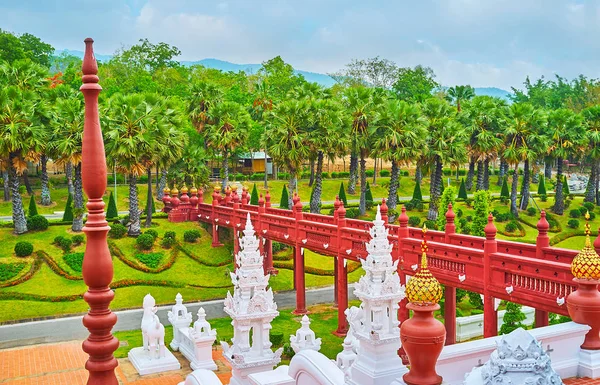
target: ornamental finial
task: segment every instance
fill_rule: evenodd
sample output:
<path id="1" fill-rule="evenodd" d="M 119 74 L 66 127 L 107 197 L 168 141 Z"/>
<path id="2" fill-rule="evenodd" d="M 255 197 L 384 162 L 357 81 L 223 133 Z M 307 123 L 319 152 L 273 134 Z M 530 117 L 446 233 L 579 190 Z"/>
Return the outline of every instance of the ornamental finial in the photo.
<path id="1" fill-rule="evenodd" d="M 424 225 L 423 230 L 424 237 L 421 246 L 422 255 L 420 268 L 412 279 L 410 279 L 406 286 L 406 296 L 410 303 L 421 306 L 426 306 L 436 304 L 439 302 L 442 296 L 442 290 L 441 286 L 435 277 L 431 273 L 428 268 L 427 255 L 428 246 L 425 237 L 428 228 Z"/>
<path id="2" fill-rule="evenodd" d="M 585 244 L 583 248 L 572 261 L 571 266 L 571 271 L 574 277 L 580 279 L 595 280 L 600 279 L 600 258 L 592 246 L 590 238 L 590 226 L 589 221 L 590 217 L 589 212 L 586 212 L 585 217 L 586 221 L 585 228 Z"/>

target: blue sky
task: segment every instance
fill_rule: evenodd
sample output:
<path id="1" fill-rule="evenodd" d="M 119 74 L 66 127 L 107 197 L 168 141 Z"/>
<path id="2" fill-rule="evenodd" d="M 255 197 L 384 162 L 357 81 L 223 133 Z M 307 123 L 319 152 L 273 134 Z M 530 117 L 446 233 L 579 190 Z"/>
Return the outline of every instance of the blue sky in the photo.
<path id="1" fill-rule="evenodd" d="M 426 65 L 432 67 L 441 83 L 448 86 L 467 83 L 477 87 L 494 86 L 507 89 L 511 86 L 520 86 L 526 75 L 536 78 L 542 75 L 551 76 L 556 73 L 570 78 L 582 73 L 590 77 L 600 77 L 600 1 L 566 0 L 361 0 L 44 0 L 1 0 L 0 5 L 0 28 L 18 33 L 31 32 L 59 49 L 82 49 L 84 38 L 88 36 L 95 38 L 97 53 L 110 54 L 122 46 L 129 46 L 145 36 L 154 42 L 163 41 L 177 46 L 182 50 L 181 60 L 216 58 L 237 63 L 258 63 L 279 54 L 298 69 L 324 73 L 335 71 L 353 58 L 380 56 L 390 59 L 402 66 Z"/>

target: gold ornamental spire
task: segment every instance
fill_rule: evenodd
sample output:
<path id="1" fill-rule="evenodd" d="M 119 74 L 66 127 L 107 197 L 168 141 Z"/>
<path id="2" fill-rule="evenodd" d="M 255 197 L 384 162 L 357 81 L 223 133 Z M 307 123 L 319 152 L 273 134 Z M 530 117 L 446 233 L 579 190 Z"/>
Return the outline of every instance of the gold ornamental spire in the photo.
<path id="1" fill-rule="evenodd" d="M 590 216 L 588 211 L 585 216 L 586 221 L 585 228 L 585 233 L 586 237 L 585 241 L 585 245 L 573 260 L 571 264 L 571 271 L 574 277 L 580 279 L 584 279 L 595 280 L 600 279 L 600 258 L 592 246 L 590 238 L 590 226 L 589 222 Z"/>
<path id="2" fill-rule="evenodd" d="M 442 289 L 440 284 L 437 280 L 431 273 L 428 268 L 427 257 L 428 246 L 425 237 L 428 228 L 424 225 L 423 230 L 423 240 L 421 244 L 421 250 L 422 254 L 421 261 L 421 266 L 413 278 L 410 279 L 406 286 L 406 295 L 410 303 L 417 305 L 424 306 L 437 304 L 440 300 L 442 296 Z"/>

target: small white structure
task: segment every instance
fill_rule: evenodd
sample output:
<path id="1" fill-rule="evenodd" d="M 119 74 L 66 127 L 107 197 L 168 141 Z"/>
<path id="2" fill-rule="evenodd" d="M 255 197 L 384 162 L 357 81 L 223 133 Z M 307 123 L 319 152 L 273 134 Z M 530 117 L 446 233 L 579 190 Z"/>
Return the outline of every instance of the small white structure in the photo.
<path id="1" fill-rule="evenodd" d="M 350 369 L 352 365 L 355 361 L 358 354 L 355 352 L 352 344 L 353 340 L 350 333 L 348 333 L 344 340 L 343 344 L 343 348 L 342 352 L 338 353 L 336 357 L 336 363 L 339 369 L 343 372 L 346 379 L 350 379 Z"/>
<path id="2" fill-rule="evenodd" d="M 173 340 L 170 345 L 174 350 L 178 350 L 190 361 L 190 365 L 193 370 L 200 369 L 216 370 L 217 366 L 212 357 L 212 346 L 216 339 L 216 330 L 211 329 L 210 325 L 206 320 L 206 314 L 203 308 L 198 309 L 198 319 L 194 324 L 194 328 L 190 327 L 192 320 L 192 315 L 183 304 L 182 296 L 178 293 L 176 297 L 176 303 L 168 314 L 168 318 L 173 327 Z"/>
<path id="3" fill-rule="evenodd" d="M 170 351 L 166 349 L 164 342 L 165 331 L 156 314 L 157 309 L 154 298 L 149 293 L 144 297 L 143 304 L 144 311 L 141 326 L 143 337 L 143 347 L 133 348 L 128 354 L 128 358 L 140 375 L 144 375 L 180 369 L 180 364 Z"/>
<path id="4" fill-rule="evenodd" d="M 397 317 L 398 303 L 405 298 L 404 292 L 405 288 L 401 285 L 397 270 L 398 261 L 394 262 L 391 255 L 392 247 L 388 239 L 388 231 L 383 220 L 378 205 L 376 217 L 370 230 L 371 240 L 365 245 L 368 252 L 367 258 L 361 261 L 365 273 L 356 284 L 354 294 L 362 301 L 360 309 L 351 308 L 348 314 L 348 320 L 359 342 L 358 354 L 350 369 L 348 384 L 363 385 L 388 385 L 396 378 L 407 372 L 397 352 L 401 345 L 399 327 L 399 322 Z"/>
<path id="5" fill-rule="evenodd" d="M 310 320 L 307 315 L 303 315 L 301 322 L 301 328 L 297 330 L 296 335 L 290 335 L 290 344 L 295 353 L 308 349 L 311 350 L 319 351 L 321 346 L 321 338 L 316 338 L 315 333 L 310 328 Z"/>
<path id="6" fill-rule="evenodd" d="M 497 348 L 491 355 L 490 360 L 480 367 L 474 368 L 465 378 L 464 385 L 503 384 L 562 384 L 562 380 L 552 367 L 550 357 L 537 340 L 530 333 L 520 328 L 503 337 L 497 343 Z"/>
<path id="7" fill-rule="evenodd" d="M 276 303 L 274 302 L 272 289 L 267 287 L 270 275 L 264 275 L 263 262 L 264 256 L 259 253 L 259 242 L 248 214 L 243 236 L 240 240 L 240 250 L 236 257 L 236 263 L 238 267 L 235 273 L 231 273 L 231 279 L 234 286 L 234 295 L 228 292 L 225 302 L 224 310 L 232 319 L 234 334 L 232 341 L 234 345 L 230 346 L 222 340 L 223 354 L 232 366 L 232 372 L 231 385 L 251 385 L 248 375 L 259 372 L 270 371 L 281 361 L 282 347 L 275 352 L 270 349 L 271 345 L 269 334 L 271 327 L 271 321 L 279 314 Z M 252 341 L 249 340 L 252 333 Z"/>

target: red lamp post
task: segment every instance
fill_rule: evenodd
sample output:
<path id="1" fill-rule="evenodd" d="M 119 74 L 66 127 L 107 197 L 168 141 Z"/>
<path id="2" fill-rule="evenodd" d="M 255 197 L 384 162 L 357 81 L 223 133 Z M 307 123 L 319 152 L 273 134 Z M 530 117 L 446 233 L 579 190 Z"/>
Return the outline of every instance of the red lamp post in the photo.
<path id="1" fill-rule="evenodd" d="M 88 289 L 83 298 L 89 305 L 88 314 L 83 317 L 83 324 L 91 334 L 83 343 L 83 350 L 90 355 L 85 367 L 89 372 L 88 385 L 117 385 L 118 383 L 114 370 L 118 364 L 112 353 L 118 348 L 119 342 L 113 335 L 111 331 L 117 320 L 117 316 L 109 310 L 109 305 L 115 295 L 109 286 L 113 278 L 113 266 L 107 242 L 107 234 L 110 229 L 105 218 L 103 196 L 106 189 L 107 179 L 106 161 L 98 110 L 98 95 L 102 89 L 98 83 L 99 79 L 97 75 L 98 68 L 93 51 L 93 40 L 89 37 L 85 41 L 85 53 L 82 66 L 83 84 L 80 89 L 85 98 L 85 115 L 82 150 L 82 182 L 87 198 L 88 219 L 83 229 L 87 239 L 83 263 L 82 274 Z"/>

